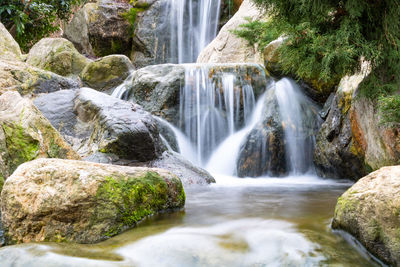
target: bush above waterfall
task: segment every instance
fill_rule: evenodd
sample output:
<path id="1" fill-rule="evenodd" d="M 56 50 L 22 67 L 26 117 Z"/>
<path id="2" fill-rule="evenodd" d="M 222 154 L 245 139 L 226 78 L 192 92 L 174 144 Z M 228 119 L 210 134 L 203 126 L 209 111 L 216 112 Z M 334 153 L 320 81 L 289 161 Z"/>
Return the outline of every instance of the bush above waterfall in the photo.
<path id="1" fill-rule="evenodd" d="M 359 63 L 361 58 L 371 62 L 372 72 L 362 85 L 364 94 L 373 97 L 377 96 L 384 97 L 391 94 L 400 87 L 400 63 L 399 59 L 400 31 L 398 16 L 400 12 L 399 2 L 390 0 L 380 1 L 349 0 L 341 1 L 324 0 L 314 1 L 292 0 L 253 0 L 256 4 L 267 10 L 271 18 L 269 22 L 255 22 L 242 26 L 237 33 L 252 43 L 258 43 L 261 49 L 279 35 L 284 34 L 287 38 L 285 44 L 279 48 L 281 56 L 280 63 L 284 72 L 293 74 L 302 79 L 307 80 L 324 82 L 333 81 L 336 85 L 340 77 L 357 72 L 361 68 Z M 397 117 L 390 116 L 384 119 L 387 123 L 395 121 Z"/>

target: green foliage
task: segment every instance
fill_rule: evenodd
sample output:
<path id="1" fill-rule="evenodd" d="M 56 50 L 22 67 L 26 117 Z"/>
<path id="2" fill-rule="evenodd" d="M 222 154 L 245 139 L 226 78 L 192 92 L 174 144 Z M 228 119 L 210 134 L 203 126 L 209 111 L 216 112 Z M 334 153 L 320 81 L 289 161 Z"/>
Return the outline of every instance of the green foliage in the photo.
<path id="1" fill-rule="evenodd" d="M 391 125 L 400 122 L 400 95 L 396 94 L 397 95 L 381 96 L 379 99 L 379 103 L 381 116 L 383 120 L 383 122 Z"/>
<path id="2" fill-rule="evenodd" d="M 371 63 L 372 71 L 368 78 L 361 84 L 361 93 L 372 98 L 389 96 L 400 89 L 400 22 L 398 18 L 400 11 L 400 0 L 369 1 L 361 0 L 314 0 L 310 1 L 298 0 L 252 0 L 259 6 L 267 10 L 270 15 L 270 22 L 253 22 L 243 26 L 237 31 L 238 35 L 248 40 L 251 44 L 258 43 L 261 50 L 272 39 L 278 35 L 286 35 L 286 43 L 279 48 L 280 55 L 280 64 L 286 74 L 290 73 L 302 79 L 325 82 L 332 81 L 338 82 L 344 75 L 353 74 L 360 70 L 360 60 L 364 59 Z M 382 111 L 388 111 L 386 103 L 396 104 L 390 97 L 386 102 L 379 101 L 384 104 Z M 400 121 L 388 114 L 386 121 Z"/>
<path id="3" fill-rule="evenodd" d="M 0 20 L 13 35 L 24 51 L 28 51 L 32 45 L 42 38 L 48 36 L 52 33 L 56 32 L 59 28 L 58 21 L 68 19 L 74 8 L 84 3 L 84 0 L 3 0 L 0 4 Z"/>

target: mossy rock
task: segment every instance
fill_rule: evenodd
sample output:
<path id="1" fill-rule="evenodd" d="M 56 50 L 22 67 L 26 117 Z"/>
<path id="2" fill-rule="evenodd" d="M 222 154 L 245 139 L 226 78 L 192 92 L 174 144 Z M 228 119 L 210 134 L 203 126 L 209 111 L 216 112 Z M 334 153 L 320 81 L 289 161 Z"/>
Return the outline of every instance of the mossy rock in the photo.
<path id="1" fill-rule="evenodd" d="M 44 38 L 34 45 L 29 52 L 26 62 L 31 65 L 39 68 L 53 72 L 62 76 L 75 75 L 79 75 L 86 65 L 92 61 L 79 53 L 71 42 L 65 39 L 61 38 Z"/>
<path id="2" fill-rule="evenodd" d="M 0 155 L 0 176 L 6 178 L 13 173 L 18 166 L 23 163 L 37 158 L 48 157 L 72 159 L 81 159 L 64 140 L 58 132 L 52 127 L 50 123 L 33 104 L 30 100 L 22 98 L 17 92 L 7 92 L 0 96 L 0 146 L 1 150 Z"/>
<path id="3" fill-rule="evenodd" d="M 129 75 L 134 68 L 128 57 L 121 55 L 111 55 L 99 59 L 87 65 L 83 70 L 80 76 L 84 84 L 89 87 L 101 91 L 107 91 L 117 86 L 123 82 Z"/>
<path id="4" fill-rule="evenodd" d="M 47 71 L 34 67 L 23 62 L 0 60 L 0 95 L 5 92 L 10 91 L 17 91 L 24 96 L 34 96 L 43 93 L 47 93 L 65 89 L 75 89 L 81 87 L 80 83 L 77 79 L 67 78 L 56 74 L 52 72 Z"/>
<path id="5" fill-rule="evenodd" d="M 7 60 L 14 60 L 18 61 L 22 60 L 22 55 L 20 47 L 18 44 L 0 21 L 0 59 Z"/>
<path id="6" fill-rule="evenodd" d="M 128 167 L 69 160 L 53 159 L 39 159 L 21 165 L 14 174 L 7 179 L 1 197 L 1 203 L 2 221 L 7 244 L 48 241 L 59 242 L 95 243 L 109 238 L 137 225 L 143 219 L 156 213 L 170 210 L 181 209 L 185 203 L 185 194 L 181 181 L 173 174 L 166 170 L 151 168 Z"/>
<path id="7" fill-rule="evenodd" d="M 361 179 L 341 196 L 338 200 L 332 225 L 333 229 L 341 229 L 347 231 L 355 237 L 374 255 L 387 264 L 394 266 L 399 266 L 400 262 L 400 182 L 398 178 L 400 175 L 400 166 L 394 166 L 392 167 L 385 167 L 378 170 Z"/>

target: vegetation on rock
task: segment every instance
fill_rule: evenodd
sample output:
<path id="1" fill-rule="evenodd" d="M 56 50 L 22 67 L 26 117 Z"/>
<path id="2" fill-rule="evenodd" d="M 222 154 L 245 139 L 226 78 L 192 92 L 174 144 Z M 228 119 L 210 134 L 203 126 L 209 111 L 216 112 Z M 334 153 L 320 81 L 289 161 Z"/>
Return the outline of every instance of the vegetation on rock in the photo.
<path id="1" fill-rule="evenodd" d="M 12 34 L 20 45 L 23 50 L 26 51 L 35 43 L 41 39 L 59 30 L 58 21 L 68 19 L 75 7 L 76 7 L 83 3 L 86 0 L 7 0 L 0 3 L 0 20 Z"/>
<path id="2" fill-rule="evenodd" d="M 267 10 L 272 18 L 267 22 L 253 22 L 242 26 L 241 30 L 235 32 L 240 36 L 247 39 L 250 43 L 259 43 L 261 50 L 270 42 L 282 34 L 286 36 L 286 42 L 279 49 L 282 56 L 279 61 L 285 74 L 289 73 L 305 80 L 331 84 L 331 91 L 342 76 L 356 73 L 361 69 L 360 60 L 365 60 L 371 63 L 372 71 L 362 84 L 361 89 L 363 94 L 372 98 L 380 98 L 381 111 L 386 114 L 383 118 L 384 122 L 399 123 L 398 110 L 399 96 L 392 96 L 399 90 L 400 80 L 400 48 L 400 26 L 398 18 L 400 11 L 400 2 L 391 0 L 377 1 L 349 0 L 341 1 L 324 0 L 314 1 L 292 0 L 253 0 L 256 4 Z"/>

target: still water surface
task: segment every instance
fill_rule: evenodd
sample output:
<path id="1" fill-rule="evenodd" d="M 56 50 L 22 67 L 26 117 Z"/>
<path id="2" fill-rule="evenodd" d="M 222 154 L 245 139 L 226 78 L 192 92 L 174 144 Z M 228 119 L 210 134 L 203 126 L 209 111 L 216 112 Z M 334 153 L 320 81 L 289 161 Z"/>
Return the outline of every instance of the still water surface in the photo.
<path id="1" fill-rule="evenodd" d="M 368 256 L 349 244 L 340 236 L 333 233 L 329 226 L 337 199 L 351 184 L 341 183 L 304 176 L 281 179 L 268 178 L 250 179 L 242 179 L 218 176 L 217 184 L 205 187 L 196 187 L 186 188 L 187 200 L 185 210 L 154 216 L 142 222 L 138 227 L 99 244 L 91 245 L 41 244 L 29 244 L 0 248 L 0 266 L 231 266 L 377 266 Z"/>

